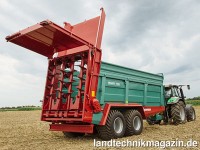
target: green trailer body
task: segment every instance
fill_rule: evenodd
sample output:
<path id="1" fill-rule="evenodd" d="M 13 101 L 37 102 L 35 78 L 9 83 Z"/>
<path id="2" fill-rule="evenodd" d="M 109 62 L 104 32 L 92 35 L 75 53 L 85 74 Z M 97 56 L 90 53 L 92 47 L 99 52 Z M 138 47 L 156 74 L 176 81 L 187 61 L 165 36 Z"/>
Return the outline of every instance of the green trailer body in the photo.
<path id="1" fill-rule="evenodd" d="M 105 62 L 101 62 L 101 69 L 98 84 L 97 94 L 97 98 L 102 106 L 106 103 L 111 102 L 117 103 L 115 102 L 122 103 L 138 103 L 144 106 L 163 106 L 165 105 L 164 101 L 163 86 L 163 80 L 164 78 L 162 74 L 154 74 L 142 71 L 129 68 L 113 64 Z M 77 86 L 79 82 L 79 78 L 77 77 L 79 73 L 74 73 L 74 77 L 75 83 L 74 81 L 72 85 L 73 92 L 72 97 L 75 97 L 77 95 L 78 91 L 76 87 Z M 63 87 L 63 92 L 67 94 L 67 89 Z M 67 79 L 64 80 L 67 81 Z"/>
<path id="2" fill-rule="evenodd" d="M 164 78 L 162 74 L 154 74 L 137 70 L 117 65 L 104 62 L 102 62 L 101 65 L 101 69 L 99 79 L 97 95 L 97 99 L 99 100 L 101 105 L 105 105 L 104 104 L 109 102 L 130 103 L 138 103 L 144 106 L 164 106 L 163 84 L 163 80 Z"/>

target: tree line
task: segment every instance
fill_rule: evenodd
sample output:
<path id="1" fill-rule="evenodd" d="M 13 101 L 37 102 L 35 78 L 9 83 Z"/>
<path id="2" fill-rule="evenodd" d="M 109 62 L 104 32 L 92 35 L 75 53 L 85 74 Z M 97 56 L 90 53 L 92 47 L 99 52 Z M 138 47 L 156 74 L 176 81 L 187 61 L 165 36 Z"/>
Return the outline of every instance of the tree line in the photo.
<path id="1" fill-rule="evenodd" d="M 198 97 L 189 98 L 186 100 L 200 100 L 200 96 L 196 96 Z"/>

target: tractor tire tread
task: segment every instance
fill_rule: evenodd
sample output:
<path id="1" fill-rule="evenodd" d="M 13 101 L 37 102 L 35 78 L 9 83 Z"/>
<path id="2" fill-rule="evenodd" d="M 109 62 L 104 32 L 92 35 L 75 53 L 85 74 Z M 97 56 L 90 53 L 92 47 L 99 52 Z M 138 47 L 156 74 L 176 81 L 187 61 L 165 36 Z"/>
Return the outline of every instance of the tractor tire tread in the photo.
<path id="1" fill-rule="evenodd" d="M 177 125 L 183 123 L 185 123 L 185 121 L 182 121 L 180 117 L 180 109 L 179 111 L 180 107 L 185 107 L 184 103 L 181 101 L 180 101 L 177 103 L 172 105 L 171 108 L 171 114 L 173 121 L 174 124 Z"/>
<path id="2" fill-rule="evenodd" d="M 197 120 L 196 119 L 196 115 L 195 110 L 191 105 L 188 109 L 186 106 L 186 110 L 187 120 L 188 122 L 193 121 Z M 194 114 L 194 119 L 193 116 L 193 112 Z"/>
<path id="3" fill-rule="evenodd" d="M 109 113 L 108 117 L 107 118 L 106 124 L 104 125 L 99 125 L 96 127 L 97 129 L 98 134 L 99 138 L 103 139 L 104 140 L 109 140 L 113 138 L 115 138 L 115 137 L 110 128 L 112 125 L 112 120 L 113 116 L 117 113 L 120 113 L 121 115 L 121 112 L 117 110 L 111 110 Z"/>
<path id="4" fill-rule="evenodd" d="M 132 126 L 133 122 L 132 117 L 133 115 L 137 115 L 141 118 L 142 118 L 141 113 L 140 115 L 139 111 L 131 109 L 129 110 L 127 110 L 124 114 L 125 119 L 126 123 L 126 127 L 125 136 L 139 135 L 142 131 L 141 129 L 141 132 L 136 132 L 134 131 Z M 143 127 L 143 124 L 142 125 Z"/>

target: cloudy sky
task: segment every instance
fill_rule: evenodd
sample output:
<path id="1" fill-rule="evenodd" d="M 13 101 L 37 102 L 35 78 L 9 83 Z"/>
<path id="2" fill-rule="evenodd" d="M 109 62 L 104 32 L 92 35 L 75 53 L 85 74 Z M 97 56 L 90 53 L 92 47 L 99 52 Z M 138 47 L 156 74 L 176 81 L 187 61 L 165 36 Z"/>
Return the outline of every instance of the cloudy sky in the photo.
<path id="1" fill-rule="evenodd" d="M 200 25 L 200 0 L 183 0 L 179 1 L 169 0 L 165 1 L 157 0 L 126 0 L 122 1 L 90 0 L 57 1 L 49 0 L 0 0 L 0 91 L 0 107 L 9 106 L 27 105 L 31 104 L 35 105 L 39 105 L 44 93 L 45 80 L 47 65 L 47 59 L 40 55 L 13 44 L 5 42 L 5 37 L 20 30 L 46 19 L 48 19 L 62 26 L 64 21 L 74 24 L 96 16 L 100 14 L 100 8 L 104 7 L 106 14 L 106 19 L 104 31 L 102 47 L 103 51 L 103 61 L 117 64 L 137 69 L 154 73 L 164 73 L 165 77 L 165 83 L 184 84 L 191 84 L 191 91 L 186 90 L 186 97 L 192 97 L 200 95 L 199 89 L 200 85 Z"/>

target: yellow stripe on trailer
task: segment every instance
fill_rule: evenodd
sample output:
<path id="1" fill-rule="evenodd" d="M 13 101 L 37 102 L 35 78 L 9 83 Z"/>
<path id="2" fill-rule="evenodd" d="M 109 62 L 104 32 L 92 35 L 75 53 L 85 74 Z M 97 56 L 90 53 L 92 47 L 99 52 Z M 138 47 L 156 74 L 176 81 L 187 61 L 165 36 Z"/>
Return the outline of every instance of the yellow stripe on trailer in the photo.
<path id="1" fill-rule="evenodd" d="M 95 95 L 95 91 L 92 91 L 91 93 L 92 97 L 95 97 L 96 93 Z"/>

